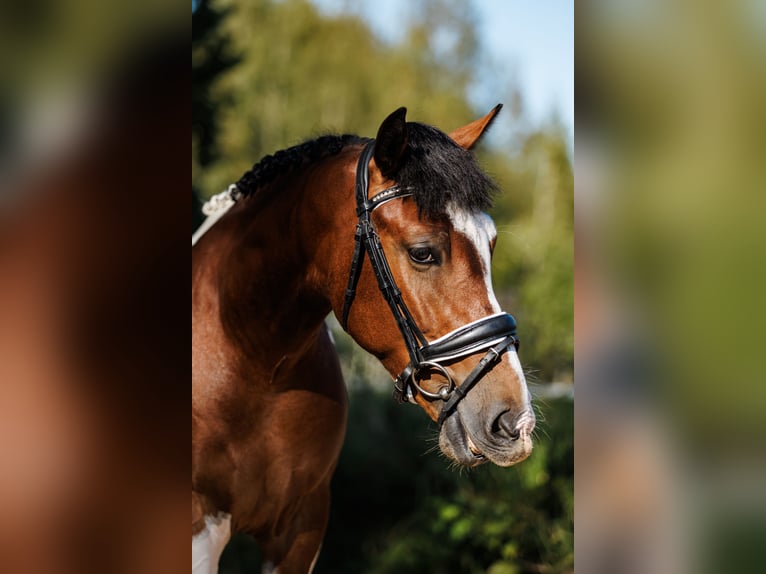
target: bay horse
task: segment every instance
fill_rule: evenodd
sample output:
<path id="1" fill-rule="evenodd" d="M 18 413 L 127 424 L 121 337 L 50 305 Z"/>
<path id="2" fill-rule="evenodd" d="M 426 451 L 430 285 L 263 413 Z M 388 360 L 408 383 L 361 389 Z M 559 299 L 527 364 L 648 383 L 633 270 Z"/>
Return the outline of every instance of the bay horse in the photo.
<path id="1" fill-rule="evenodd" d="M 397 109 L 382 122 L 374 140 L 351 136 L 324 136 L 264 158 L 230 188 L 206 205 L 210 216 L 192 239 L 192 501 L 193 571 L 213 572 L 232 530 L 252 534 L 262 549 L 265 572 L 306 573 L 314 568 L 328 520 L 330 483 L 344 439 L 347 416 L 347 396 L 334 346 L 324 320 L 331 310 L 358 345 L 378 358 L 393 377 L 395 399 L 419 405 L 440 426 L 439 445 L 444 454 L 463 466 L 475 466 L 488 461 L 505 467 L 529 456 L 535 419 L 517 351 L 516 323 L 511 315 L 502 312 L 491 287 L 490 265 L 497 234 L 488 214 L 494 184 L 480 169 L 471 150 L 500 111 L 500 104 L 488 114 L 448 135 L 428 125 L 406 121 L 406 108 Z"/>

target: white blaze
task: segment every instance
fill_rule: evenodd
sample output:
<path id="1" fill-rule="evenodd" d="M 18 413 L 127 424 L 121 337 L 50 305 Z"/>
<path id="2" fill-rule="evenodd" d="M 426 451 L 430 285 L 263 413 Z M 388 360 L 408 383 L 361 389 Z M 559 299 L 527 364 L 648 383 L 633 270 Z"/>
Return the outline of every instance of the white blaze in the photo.
<path id="1" fill-rule="evenodd" d="M 493 290 L 491 276 L 491 255 L 490 244 L 497 236 L 496 228 L 490 216 L 482 212 L 471 213 L 466 211 L 450 208 L 448 213 L 454 229 L 465 236 L 473 243 L 482 262 L 482 266 L 488 299 L 495 313 L 502 312 Z M 527 406 L 529 406 L 529 395 L 523 370 L 515 348 L 511 347 L 506 355 L 518 379 Z"/>
<path id="2" fill-rule="evenodd" d="M 481 212 L 470 213 L 466 211 L 449 208 L 448 214 L 455 230 L 464 235 L 473 243 L 481 260 L 488 298 L 494 313 L 502 311 L 493 291 L 491 279 L 491 258 L 490 243 L 498 235 L 493 222 L 488 214 Z"/>
<path id="3" fill-rule="evenodd" d="M 528 391 L 526 382 L 522 366 L 515 348 L 512 345 L 506 354 L 515 373 L 521 385 L 524 397 L 524 403 L 528 410 L 531 408 L 530 401 L 530 395 Z"/>

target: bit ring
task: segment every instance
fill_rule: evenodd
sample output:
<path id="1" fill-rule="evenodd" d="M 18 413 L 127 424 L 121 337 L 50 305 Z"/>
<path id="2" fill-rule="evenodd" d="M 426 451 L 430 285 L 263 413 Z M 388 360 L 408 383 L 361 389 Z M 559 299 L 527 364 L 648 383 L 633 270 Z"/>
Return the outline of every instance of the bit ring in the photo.
<path id="1" fill-rule="evenodd" d="M 440 399 L 447 402 L 455 387 L 455 384 L 451 376 L 445 367 L 435 362 L 427 361 L 423 361 L 413 372 L 411 376 L 412 383 L 419 393 L 430 399 Z M 418 375 L 425 370 L 436 370 L 447 379 L 448 384 L 443 386 L 435 393 L 430 392 L 422 388 L 419 384 L 419 380 Z"/>

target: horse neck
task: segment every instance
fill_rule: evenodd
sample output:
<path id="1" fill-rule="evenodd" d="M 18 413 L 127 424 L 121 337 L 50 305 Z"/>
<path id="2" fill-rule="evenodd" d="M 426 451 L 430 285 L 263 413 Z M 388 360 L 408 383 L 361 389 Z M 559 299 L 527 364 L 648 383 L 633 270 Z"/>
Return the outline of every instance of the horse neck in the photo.
<path id="1" fill-rule="evenodd" d="M 353 167 L 353 156 L 346 151 L 322 164 L 284 178 L 235 205 L 202 239 L 193 253 L 193 321 L 206 322 L 214 318 L 228 343 L 247 355 L 248 363 L 272 369 L 286 357 L 298 357 L 313 344 L 325 318 L 342 289 L 334 260 L 339 250 L 348 251 L 348 262 L 353 249 L 354 216 L 353 197 L 353 169 L 342 169 L 348 163 Z M 338 246 L 348 244 L 348 250 Z"/>

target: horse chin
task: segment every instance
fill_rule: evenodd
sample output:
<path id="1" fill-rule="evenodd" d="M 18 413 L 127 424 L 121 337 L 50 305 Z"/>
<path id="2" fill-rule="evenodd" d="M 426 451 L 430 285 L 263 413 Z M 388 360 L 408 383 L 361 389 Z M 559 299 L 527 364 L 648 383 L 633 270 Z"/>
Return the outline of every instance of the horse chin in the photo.
<path id="1" fill-rule="evenodd" d="M 476 447 L 475 443 L 470 439 L 457 412 L 446 418 L 441 428 L 439 438 L 439 445 L 442 452 L 449 458 L 463 466 L 470 467 L 476 467 L 489 461 L 488 457 Z"/>
<path id="2" fill-rule="evenodd" d="M 531 453 L 533 447 L 531 438 L 527 433 L 523 433 L 521 437 L 506 447 L 501 447 L 484 445 L 482 441 L 472 439 L 468 433 L 458 412 L 453 412 L 442 424 L 439 437 L 439 445 L 442 452 L 449 458 L 463 466 L 475 467 L 490 461 L 497 466 L 506 467 L 511 466 L 525 460 Z"/>

